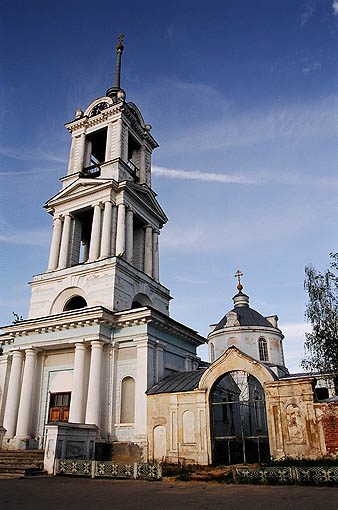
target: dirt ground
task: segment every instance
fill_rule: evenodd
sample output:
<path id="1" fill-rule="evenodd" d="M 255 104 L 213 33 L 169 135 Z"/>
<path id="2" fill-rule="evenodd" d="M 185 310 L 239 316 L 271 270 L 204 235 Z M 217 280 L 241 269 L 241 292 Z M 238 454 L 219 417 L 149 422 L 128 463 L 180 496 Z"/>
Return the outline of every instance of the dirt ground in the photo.
<path id="1" fill-rule="evenodd" d="M 56 510 L 64 509 L 81 510 L 92 509 L 103 510 L 107 509 L 118 510 L 141 510 L 162 508 L 166 510 L 215 509 L 235 508 L 237 510 L 318 510 L 321 506 L 328 510 L 338 510 L 338 488 L 323 488 L 293 486 L 289 487 L 277 486 L 248 486 L 226 485 L 214 483 L 186 482 L 170 482 L 162 481 L 158 482 L 111 480 L 56 477 L 35 477 L 26 479 L 0 480 L 0 510 L 23 509 L 27 510 L 36 509 Z"/>

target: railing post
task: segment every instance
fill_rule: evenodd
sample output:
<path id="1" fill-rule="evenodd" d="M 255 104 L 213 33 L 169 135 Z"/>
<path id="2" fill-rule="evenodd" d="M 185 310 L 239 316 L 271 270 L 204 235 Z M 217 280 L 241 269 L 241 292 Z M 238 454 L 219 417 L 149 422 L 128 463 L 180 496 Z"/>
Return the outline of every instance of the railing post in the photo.
<path id="1" fill-rule="evenodd" d="M 96 470 L 96 461 L 92 461 L 91 470 L 91 477 L 92 479 L 95 478 Z"/>

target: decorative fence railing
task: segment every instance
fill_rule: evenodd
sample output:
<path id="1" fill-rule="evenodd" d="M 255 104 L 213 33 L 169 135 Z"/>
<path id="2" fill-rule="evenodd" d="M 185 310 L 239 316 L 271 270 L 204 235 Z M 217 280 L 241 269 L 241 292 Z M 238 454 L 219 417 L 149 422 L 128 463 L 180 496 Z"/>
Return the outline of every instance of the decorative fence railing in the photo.
<path id="1" fill-rule="evenodd" d="M 291 467 L 276 467 L 254 468 L 236 468 L 236 483 L 259 484 L 286 485 L 290 484 L 309 485 L 338 485 L 338 466 L 326 466 L 298 467 L 293 466 Z"/>
<path id="2" fill-rule="evenodd" d="M 55 460 L 55 475 L 64 475 L 83 476 L 95 478 L 95 477 L 116 478 L 138 479 L 155 480 L 160 480 L 162 477 L 162 465 L 155 463 L 127 462 L 97 461 L 85 460 L 75 460 L 66 459 L 62 460 Z"/>

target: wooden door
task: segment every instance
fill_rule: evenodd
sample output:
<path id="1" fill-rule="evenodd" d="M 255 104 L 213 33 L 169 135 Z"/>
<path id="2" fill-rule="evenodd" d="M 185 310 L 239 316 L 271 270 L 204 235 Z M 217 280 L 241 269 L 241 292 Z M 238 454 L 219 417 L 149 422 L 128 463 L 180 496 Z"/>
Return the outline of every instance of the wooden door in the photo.
<path id="1" fill-rule="evenodd" d="M 49 420 L 49 422 L 68 422 L 69 417 L 69 413 L 70 399 L 71 393 L 51 393 L 50 396 Z"/>

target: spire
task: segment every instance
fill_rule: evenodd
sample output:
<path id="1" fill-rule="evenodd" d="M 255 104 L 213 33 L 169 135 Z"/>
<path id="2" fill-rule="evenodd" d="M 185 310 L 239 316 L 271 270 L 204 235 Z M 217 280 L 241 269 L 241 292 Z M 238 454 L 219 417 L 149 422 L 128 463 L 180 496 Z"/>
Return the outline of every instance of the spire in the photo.
<path id="1" fill-rule="evenodd" d="M 116 46 L 117 55 L 116 66 L 115 70 L 114 77 L 113 87 L 109 88 L 106 93 L 106 95 L 110 97 L 114 97 L 117 96 L 118 91 L 122 90 L 120 86 L 121 63 L 121 59 L 124 47 L 122 43 L 124 36 L 123 34 L 120 34 L 118 43 Z"/>
<path id="2" fill-rule="evenodd" d="M 241 270 L 237 270 L 237 271 L 234 276 L 234 277 L 238 279 L 238 283 L 237 288 L 238 292 L 233 298 L 235 308 L 238 307 L 248 307 L 249 305 L 249 296 L 248 296 L 242 292 L 243 288 L 243 286 L 241 283 L 241 278 L 244 274 L 239 271 Z"/>

